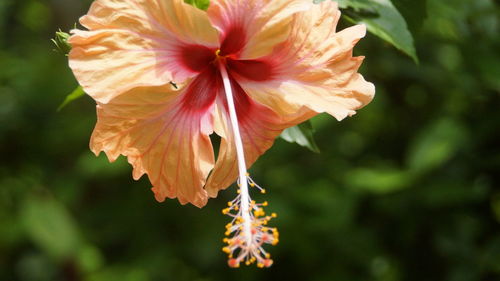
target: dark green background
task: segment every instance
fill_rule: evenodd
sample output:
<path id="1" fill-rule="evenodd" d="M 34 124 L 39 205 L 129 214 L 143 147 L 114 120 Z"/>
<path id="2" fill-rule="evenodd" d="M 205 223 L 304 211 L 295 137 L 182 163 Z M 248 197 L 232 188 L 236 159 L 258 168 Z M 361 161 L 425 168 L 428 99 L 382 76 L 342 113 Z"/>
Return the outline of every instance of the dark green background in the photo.
<path id="1" fill-rule="evenodd" d="M 301 147 L 278 140 L 275 146 L 258 161 L 251 171 L 255 180 L 267 188 L 268 210 L 280 214 L 272 223 L 280 229 L 281 243 L 270 249 L 276 262 L 272 268 L 263 270 L 255 268 L 229 269 L 221 251 L 224 226 L 228 220 L 220 211 L 235 194 L 234 188 L 224 191 L 201 210 L 169 200 L 162 204 L 155 202 L 147 180 L 132 181 L 130 166 L 122 159 L 110 165 L 104 157 L 96 158 L 88 149 L 89 136 L 95 123 L 95 104 L 86 96 L 56 113 L 57 107 L 76 84 L 64 57 L 52 51 L 50 39 L 57 28 L 69 29 L 88 8 L 89 2 L 74 0 L 0 0 L 0 280 L 41 281 L 49 280 L 122 281 L 168 280 L 183 281 L 263 280 L 418 281 L 489 281 L 500 280 L 500 79 L 499 4 L 489 0 L 439 0 L 394 2 L 407 19 L 414 34 L 420 65 L 371 34 L 362 40 L 355 52 L 367 56 L 361 72 L 378 87 L 375 100 L 355 116 L 339 123 L 327 115 L 313 119 L 321 154 L 314 154 Z"/>

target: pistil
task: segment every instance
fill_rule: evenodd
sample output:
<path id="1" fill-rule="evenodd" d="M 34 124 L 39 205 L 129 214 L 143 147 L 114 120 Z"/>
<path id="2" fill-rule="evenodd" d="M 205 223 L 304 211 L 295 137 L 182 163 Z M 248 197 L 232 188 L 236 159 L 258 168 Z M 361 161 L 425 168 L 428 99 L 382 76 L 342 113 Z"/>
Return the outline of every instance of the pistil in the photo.
<path id="1" fill-rule="evenodd" d="M 228 203 L 228 207 L 222 212 L 234 218 L 226 227 L 226 235 L 232 237 L 223 239 L 228 245 L 222 249 L 229 255 L 228 265 L 232 267 L 239 267 L 241 261 L 248 265 L 257 262 L 258 267 L 268 267 L 274 262 L 270 259 L 270 255 L 262 248 L 262 244 L 270 244 L 275 245 L 278 241 L 278 233 L 276 228 L 270 228 L 266 226 L 268 221 L 277 216 L 274 213 L 267 217 L 262 207 L 267 206 L 267 202 L 258 204 L 250 198 L 249 191 L 249 186 L 258 188 L 264 194 L 265 190 L 256 184 L 248 175 L 246 165 L 243 146 L 233 95 L 231 83 L 226 67 L 222 58 L 218 63 L 223 82 L 228 107 L 230 123 L 234 140 L 236 150 L 238 167 L 238 196 L 232 201 Z"/>
<path id="2" fill-rule="evenodd" d="M 239 127 L 233 96 L 230 80 L 225 66 L 220 62 L 220 69 L 223 81 L 229 112 L 230 121 L 232 130 L 233 131 L 234 141 L 236 147 L 239 176 L 239 185 L 241 198 L 240 202 L 243 222 L 243 231 L 247 239 L 247 245 L 251 244 L 251 223 L 249 215 L 249 204 L 250 202 L 248 188 L 246 163 L 244 154 L 243 145 L 240 133 Z"/>

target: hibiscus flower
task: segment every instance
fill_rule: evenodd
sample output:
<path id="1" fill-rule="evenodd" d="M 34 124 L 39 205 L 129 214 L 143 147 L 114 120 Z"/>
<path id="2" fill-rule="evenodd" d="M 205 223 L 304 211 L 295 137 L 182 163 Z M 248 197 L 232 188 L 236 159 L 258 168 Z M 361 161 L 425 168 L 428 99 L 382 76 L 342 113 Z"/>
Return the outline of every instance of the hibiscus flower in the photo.
<path id="1" fill-rule="evenodd" d="M 262 209 L 267 203 L 258 204 L 249 199 L 248 185 L 264 190 L 249 178 L 246 171 L 273 143 L 283 130 L 300 123 L 324 111 L 340 121 L 370 102 L 374 95 L 374 87 L 357 72 L 364 57 L 353 57 L 352 50 L 357 41 L 365 35 L 365 26 L 357 25 L 337 32 L 336 27 L 340 14 L 335 2 L 327 1 L 315 6 L 311 0 L 212 0 L 206 13 L 179 0 L 96 0 L 80 22 L 87 30 L 73 30 L 69 42 L 73 46 L 69 56 L 69 64 L 81 86 L 97 103 L 98 120 L 89 145 L 95 154 L 104 151 L 111 162 L 124 154 L 133 168 L 133 178 L 138 179 L 146 173 L 151 182 L 156 199 L 177 198 L 182 204 L 191 203 L 199 207 L 205 206 L 208 198 L 217 196 L 218 191 L 226 188 L 238 178 L 239 196 L 223 212 L 235 217 L 228 227 L 228 234 L 234 233 L 224 250 L 230 255 L 230 266 L 257 261 L 259 266 L 269 266 L 272 262 L 261 246 L 265 243 L 276 244 L 277 230 L 264 226 L 274 215 L 266 216 Z M 210 137 L 214 133 L 220 136 L 220 148 L 216 159 Z"/>

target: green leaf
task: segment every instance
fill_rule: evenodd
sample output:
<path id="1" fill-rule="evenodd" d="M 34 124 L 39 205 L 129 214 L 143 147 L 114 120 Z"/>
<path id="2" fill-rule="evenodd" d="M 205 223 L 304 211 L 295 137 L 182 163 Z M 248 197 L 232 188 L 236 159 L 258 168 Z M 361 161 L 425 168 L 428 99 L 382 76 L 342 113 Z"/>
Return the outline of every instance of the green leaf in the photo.
<path id="1" fill-rule="evenodd" d="M 429 171 L 445 164 L 459 149 L 467 138 L 466 132 L 456 121 L 449 119 L 443 119 L 433 123 L 428 127 L 422 129 L 416 140 L 410 147 L 407 159 L 408 165 L 411 170 L 418 173 Z"/>
<path id="2" fill-rule="evenodd" d="M 202 10 L 207 10 L 209 6 L 210 2 L 210 0 L 185 0 L 185 4 L 186 3 L 190 4 Z"/>
<path id="3" fill-rule="evenodd" d="M 67 105 L 73 101 L 85 95 L 85 93 L 80 85 L 75 90 L 66 97 L 62 104 L 58 107 L 57 111 L 59 111 Z"/>
<path id="4" fill-rule="evenodd" d="M 36 244 L 50 256 L 58 260 L 62 260 L 77 254 L 82 244 L 81 238 L 75 222 L 64 206 L 59 202 L 51 198 L 45 198 L 37 196 L 32 196 L 26 200 L 22 206 L 20 218 L 26 232 L 34 243 Z"/>
<path id="5" fill-rule="evenodd" d="M 411 173 L 400 169 L 387 167 L 377 167 L 375 168 L 360 168 L 350 171 L 346 176 L 346 182 L 352 187 L 358 189 L 381 194 L 393 192 L 406 188 L 411 183 L 413 178 Z"/>
<path id="6" fill-rule="evenodd" d="M 291 127 L 283 131 L 280 137 L 286 141 L 292 143 L 296 143 L 300 145 L 309 149 L 314 152 L 319 153 L 320 151 L 314 139 L 313 134 L 314 130 L 309 120 L 297 126 Z"/>
<path id="7" fill-rule="evenodd" d="M 391 44 L 412 58 L 418 64 L 418 59 L 414 44 L 413 37 L 408 28 L 406 21 L 390 0 L 337 0 L 340 8 L 345 9 L 344 14 L 347 19 L 353 22 L 366 24 L 368 31 Z M 325 0 L 316 0 L 313 2 L 318 3 Z"/>

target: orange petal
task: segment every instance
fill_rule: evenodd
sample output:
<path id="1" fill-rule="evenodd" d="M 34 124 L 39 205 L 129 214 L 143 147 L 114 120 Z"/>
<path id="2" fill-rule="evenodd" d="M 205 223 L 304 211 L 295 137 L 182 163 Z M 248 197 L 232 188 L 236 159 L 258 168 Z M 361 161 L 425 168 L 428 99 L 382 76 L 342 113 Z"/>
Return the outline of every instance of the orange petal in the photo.
<path id="1" fill-rule="evenodd" d="M 359 73 L 351 79 L 349 83 L 341 87 L 317 85 L 294 81 L 286 81 L 279 84 L 268 83 L 257 85 L 259 84 L 240 83 L 246 92 L 255 100 L 272 108 L 280 114 L 290 114 L 299 110 L 304 106 L 318 113 L 326 112 L 333 116 L 340 121 L 346 117 L 354 115 L 356 110 L 366 105 L 372 100 L 374 93 L 374 85 L 366 81 Z"/>
<path id="2" fill-rule="evenodd" d="M 269 54 L 276 45 L 286 40 L 289 35 L 291 28 L 292 15 L 300 11 L 305 11 L 313 5 L 311 0 L 275 0 L 271 1 L 265 0 L 212 0 L 208 10 L 208 14 L 212 23 L 221 32 L 221 55 L 233 54 L 237 54 L 239 58 L 251 59 L 260 57 Z"/>
<path id="3" fill-rule="evenodd" d="M 73 48 L 69 55 L 69 63 L 78 81 L 83 87 L 86 92 L 99 102 L 106 103 L 115 97 L 135 87 L 164 85 L 173 80 L 180 82 L 200 72 L 199 66 L 193 64 L 192 53 L 199 53 L 208 60 L 218 44 L 218 33 L 211 25 L 205 12 L 186 4 L 181 0 L 97 0 L 92 5 L 87 15 L 80 19 L 81 24 L 89 29 L 89 31 L 73 30 L 69 41 Z"/>
<path id="4" fill-rule="evenodd" d="M 336 33 L 336 25 L 340 14 L 335 3 L 331 1 L 324 1 L 319 5 L 315 5 L 308 11 L 295 14 L 292 30 L 288 39 L 274 49 L 272 54 L 260 59 L 266 66 L 269 75 L 267 80 L 259 82 L 253 76 L 238 70 L 244 68 L 248 72 L 248 67 L 234 68 L 235 75 L 242 86 L 251 97 L 281 114 L 287 114 L 296 111 L 305 106 L 316 112 L 327 112 L 339 120 L 351 115 L 355 114 L 355 110 L 361 108 L 372 100 L 375 90 L 373 84 L 365 81 L 357 71 L 364 57 L 352 57 L 352 50 L 357 41 L 365 35 L 366 30 L 364 25 L 357 25 Z M 264 71 L 254 70 L 254 73 L 261 73 Z"/>
<path id="5" fill-rule="evenodd" d="M 315 113 L 304 108 L 292 114 L 281 116 L 269 108 L 258 103 L 249 98 L 237 82 L 232 79 L 232 87 L 239 124 L 246 164 L 248 168 L 266 151 L 273 145 L 274 141 L 281 133 L 286 128 L 302 122 L 312 117 Z M 214 121 L 214 130 L 221 138 L 220 148 L 215 166 L 209 178 L 205 187 L 210 197 L 216 197 L 219 190 L 224 189 L 236 181 L 238 174 L 238 169 L 236 151 L 232 130 L 230 126 L 229 116 L 227 112 L 227 104 L 224 98 L 220 97 L 217 102 L 217 108 Z"/>
<path id="6" fill-rule="evenodd" d="M 163 201 L 166 197 L 173 198 L 177 197 L 182 204 L 191 203 L 199 207 L 205 206 L 207 199 L 207 192 L 203 189 L 207 176 L 215 164 L 212 146 L 209 136 L 212 132 L 213 120 L 212 115 L 216 94 L 219 90 L 218 81 L 213 79 L 212 72 L 206 71 L 201 74 L 180 91 L 176 91 L 168 86 L 159 87 L 137 88 L 121 95 L 112 100 L 107 104 L 98 104 L 97 108 L 98 116 L 98 121 L 91 139 L 91 150 L 97 155 L 101 150 L 106 153 L 110 161 L 114 161 L 120 154 L 126 156 L 133 167 L 133 179 L 139 179 L 143 174 L 147 174 L 153 186 L 153 190 L 158 201 Z"/>

